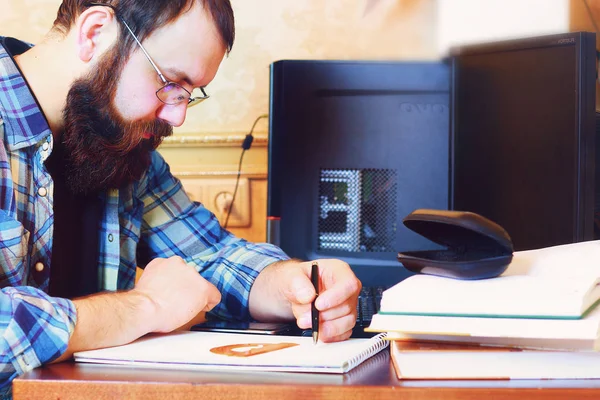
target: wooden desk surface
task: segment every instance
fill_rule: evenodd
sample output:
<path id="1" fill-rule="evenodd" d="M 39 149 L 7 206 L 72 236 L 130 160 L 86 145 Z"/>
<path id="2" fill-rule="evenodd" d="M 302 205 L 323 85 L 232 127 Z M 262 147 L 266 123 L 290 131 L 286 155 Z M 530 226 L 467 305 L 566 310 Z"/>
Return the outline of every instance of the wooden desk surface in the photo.
<path id="1" fill-rule="evenodd" d="M 48 366 L 31 371 L 13 382 L 14 400 L 59 399 L 63 400 L 78 399 L 110 400 L 125 399 L 161 400 L 168 399 L 266 399 L 270 400 L 282 398 L 289 400 L 337 399 L 341 400 L 368 399 L 452 400 L 459 399 L 479 400 L 520 399 L 544 399 L 563 400 L 600 398 L 600 380 L 562 380 L 496 381 L 398 381 L 391 365 L 388 352 L 384 351 L 364 363 L 349 373 L 342 375 L 290 373 L 236 373 L 163 370 L 88 364 L 64 363 Z"/>

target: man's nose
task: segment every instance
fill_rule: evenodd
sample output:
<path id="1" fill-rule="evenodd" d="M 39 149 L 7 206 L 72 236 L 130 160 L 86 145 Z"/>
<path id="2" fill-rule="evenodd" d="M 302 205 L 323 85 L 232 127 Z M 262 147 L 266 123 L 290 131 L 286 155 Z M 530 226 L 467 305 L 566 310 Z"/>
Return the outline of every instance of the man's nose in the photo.
<path id="1" fill-rule="evenodd" d="M 177 105 L 170 105 L 164 104 L 158 109 L 156 114 L 157 118 L 164 121 L 168 123 L 174 127 L 178 127 L 182 125 L 185 120 L 186 115 L 187 111 L 187 102 L 182 103 Z"/>

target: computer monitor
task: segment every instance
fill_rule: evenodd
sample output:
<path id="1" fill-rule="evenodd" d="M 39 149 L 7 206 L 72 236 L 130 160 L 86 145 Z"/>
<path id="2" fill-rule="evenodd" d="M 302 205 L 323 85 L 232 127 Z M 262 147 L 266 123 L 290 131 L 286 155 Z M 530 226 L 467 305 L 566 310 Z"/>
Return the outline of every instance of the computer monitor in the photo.
<path id="1" fill-rule="evenodd" d="M 268 240 L 278 245 L 291 257 L 307 260 L 322 258 L 338 258 L 347 262 L 365 286 L 390 286 L 409 275 L 396 258 L 398 251 L 433 249 L 437 246 L 404 227 L 401 219 L 417 208 L 448 209 L 449 67 L 439 62 L 404 62 L 283 60 L 271 64 L 268 196 Z"/>
<path id="2" fill-rule="evenodd" d="M 512 237 L 515 250 L 524 250 L 594 239 L 594 202 L 597 189 L 595 142 L 595 73 L 596 55 L 595 34 L 579 32 L 461 47 L 451 50 L 452 79 L 451 88 L 451 209 L 477 212 L 502 225 Z"/>

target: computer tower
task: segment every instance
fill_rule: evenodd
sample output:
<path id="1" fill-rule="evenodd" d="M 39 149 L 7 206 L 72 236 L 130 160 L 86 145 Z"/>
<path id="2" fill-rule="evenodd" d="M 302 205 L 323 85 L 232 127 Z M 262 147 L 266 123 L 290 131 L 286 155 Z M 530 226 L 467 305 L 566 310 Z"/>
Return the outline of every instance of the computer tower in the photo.
<path id="1" fill-rule="evenodd" d="M 460 47 L 451 50 L 451 154 L 450 205 L 452 209 L 476 212 L 503 226 L 512 237 L 515 250 L 525 250 L 594 239 L 594 211 L 598 189 L 596 119 L 595 109 L 596 49 L 595 34 L 578 32 Z"/>
<path id="2" fill-rule="evenodd" d="M 397 260 L 397 251 L 434 249 L 439 247 L 404 227 L 401 219 L 417 208 L 448 209 L 449 67 L 443 62 L 407 62 L 282 60 L 271 64 L 268 197 L 268 235 L 271 242 L 277 244 L 290 256 L 301 259 L 335 258 L 347 261 L 365 286 L 390 286 L 409 275 Z"/>

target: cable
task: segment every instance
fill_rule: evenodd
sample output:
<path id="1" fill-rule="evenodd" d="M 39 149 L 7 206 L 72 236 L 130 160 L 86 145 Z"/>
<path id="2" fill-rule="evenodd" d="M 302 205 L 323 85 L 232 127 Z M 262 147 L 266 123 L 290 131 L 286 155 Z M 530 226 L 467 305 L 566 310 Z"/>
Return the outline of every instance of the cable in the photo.
<path id="1" fill-rule="evenodd" d="M 239 162 L 236 181 L 232 198 L 227 211 L 227 215 L 223 226 L 226 230 L 236 196 L 240 179 L 243 158 L 246 151 L 249 150 L 253 141 L 253 137 L 252 134 L 257 124 L 260 120 L 264 118 L 268 118 L 268 114 L 263 114 L 256 118 L 249 133 L 246 136 L 242 144 L 242 151 Z"/>

